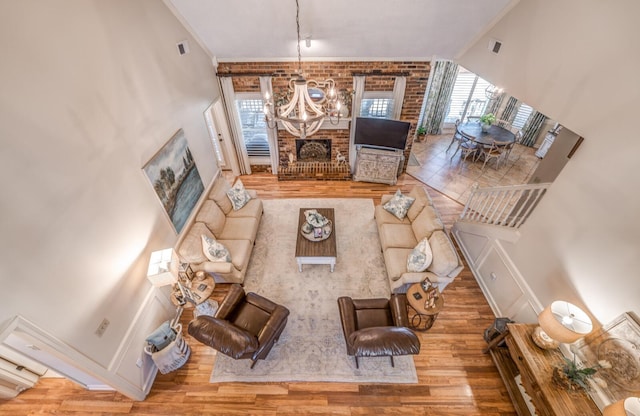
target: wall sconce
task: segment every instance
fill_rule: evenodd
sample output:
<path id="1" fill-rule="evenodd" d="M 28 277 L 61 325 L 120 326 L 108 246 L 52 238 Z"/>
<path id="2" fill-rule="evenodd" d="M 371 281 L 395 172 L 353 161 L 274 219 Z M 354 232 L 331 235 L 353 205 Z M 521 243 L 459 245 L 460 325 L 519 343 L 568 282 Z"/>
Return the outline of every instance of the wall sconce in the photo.
<path id="1" fill-rule="evenodd" d="M 623 400 L 620 400 L 604 408 L 603 412 L 603 416 L 640 416 L 640 398 L 636 397 L 630 397 Z"/>
<path id="2" fill-rule="evenodd" d="M 152 252 L 150 259 L 147 275 L 148 280 L 156 287 L 161 287 L 166 285 L 178 283 L 178 270 L 179 262 L 176 252 L 171 248 Z"/>
<path id="3" fill-rule="evenodd" d="M 566 301 L 554 301 L 541 312 L 538 317 L 539 326 L 535 328 L 532 337 L 533 342 L 542 349 L 557 349 L 560 343 L 572 343 L 583 337 L 591 332 L 593 328 L 592 322 L 588 315 L 578 307 Z"/>

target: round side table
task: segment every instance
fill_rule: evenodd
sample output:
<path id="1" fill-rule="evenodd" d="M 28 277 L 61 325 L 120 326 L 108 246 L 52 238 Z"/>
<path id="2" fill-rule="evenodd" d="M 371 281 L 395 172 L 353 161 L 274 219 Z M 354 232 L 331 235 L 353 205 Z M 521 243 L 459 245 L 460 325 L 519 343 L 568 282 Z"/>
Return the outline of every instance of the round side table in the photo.
<path id="1" fill-rule="evenodd" d="M 196 273 L 196 276 L 190 281 L 183 285 L 183 289 L 187 298 L 187 302 L 183 306 L 186 310 L 202 303 L 207 300 L 215 288 L 215 282 L 212 276 L 206 274 L 202 277 Z M 174 305 L 180 306 L 180 302 L 178 300 L 178 296 L 181 296 L 181 290 L 176 286 L 171 295 L 171 300 Z"/>
<path id="2" fill-rule="evenodd" d="M 420 283 L 415 283 L 408 288 L 406 295 L 408 303 L 407 307 L 413 310 L 414 314 L 410 319 L 410 323 L 411 329 L 419 331 L 426 331 L 430 329 L 435 321 L 444 304 L 444 299 L 441 293 L 439 294 L 433 307 L 429 308 L 424 307 L 427 296 L 422 288 Z"/>

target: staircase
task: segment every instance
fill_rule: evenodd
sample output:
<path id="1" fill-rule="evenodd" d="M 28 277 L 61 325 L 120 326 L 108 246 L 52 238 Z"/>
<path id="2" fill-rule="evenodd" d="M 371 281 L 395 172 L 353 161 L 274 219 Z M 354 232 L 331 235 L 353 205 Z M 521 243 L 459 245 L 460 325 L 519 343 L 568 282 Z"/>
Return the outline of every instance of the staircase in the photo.
<path id="1" fill-rule="evenodd" d="M 483 224 L 501 226 L 516 229 L 520 227 L 528 217 L 543 196 L 551 183 L 535 184 L 480 188 L 475 183 L 470 197 L 460 217 L 460 221 L 476 222 Z"/>
<path id="2" fill-rule="evenodd" d="M 475 186 L 469 199 L 459 218 L 454 224 L 451 232 L 477 281 L 496 316 L 508 317 L 517 322 L 536 322 L 538 313 L 542 310 L 542 306 L 519 271 L 509 252 L 510 243 L 516 243 L 520 237 L 520 229 L 545 194 L 550 183 L 483 188 Z"/>

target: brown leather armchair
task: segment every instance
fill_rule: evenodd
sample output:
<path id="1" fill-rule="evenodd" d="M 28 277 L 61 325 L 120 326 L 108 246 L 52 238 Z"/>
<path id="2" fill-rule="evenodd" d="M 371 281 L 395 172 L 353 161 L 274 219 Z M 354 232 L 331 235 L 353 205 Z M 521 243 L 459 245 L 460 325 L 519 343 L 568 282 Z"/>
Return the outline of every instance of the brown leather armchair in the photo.
<path id="1" fill-rule="evenodd" d="M 202 315 L 191 321 L 188 327 L 188 333 L 199 341 L 234 359 L 252 359 L 252 369 L 259 359 L 264 359 L 280 336 L 286 324 L 289 313 L 288 309 L 252 292 L 246 294 L 240 285 L 233 284 L 214 317 Z"/>
<path id="2" fill-rule="evenodd" d="M 349 297 L 339 297 L 338 304 L 347 350 L 347 354 L 355 357 L 357 369 L 359 367 L 358 357 L 390 356 L 392 366 L 394 366 L 393 357 L 399 355 L 418 354 L 420 350 L 420 341 L 414 332 L 408 328 L 409 322 L 406 305 L 406 294 L 393 294 L 390 300 L 381 298 L 375 299 L 353 299 Z"/>

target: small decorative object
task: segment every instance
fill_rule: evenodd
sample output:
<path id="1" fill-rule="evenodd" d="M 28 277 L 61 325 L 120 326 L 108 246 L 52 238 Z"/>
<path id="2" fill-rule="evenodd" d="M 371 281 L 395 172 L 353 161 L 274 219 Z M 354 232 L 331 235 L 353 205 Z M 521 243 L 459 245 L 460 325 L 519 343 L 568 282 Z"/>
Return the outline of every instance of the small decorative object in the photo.
<path id="1" fill-rule="evenodd" d="M 338 165 L 345 164 L 346 164 L 346 157 L 343 155 L 342 155 L 340 151 L 337 151 L 336 158 L 336 162 L 337 160 Z"/>
<path id="2" fill-rule="evenodd" d="M 427 278 L 421 282 L 421 286 L 423 290 L 424 291 L 426 292 L 432 285 L 431 281 Z"/>
<path id="3" fill-rule="evenodd" d="M 327 224 L 329 220 L 325 217 L 317 212 L 317 210 L 313 209 L 311 210 L 307 210 L 304 212 L 305 216 L 307 222 L 313 226 L 314 228 L 318 228 L 322 227 Z"/>
<path id="4" fill-rule="evenodd" d="M 203 281 L 206 277 L 206 275 L 204 271 L 199 271 L 195 273 L 196 280 L 199 281 Z"/>
<path id="5" fill-rule="evenodd" d="M 312 225 L 307 222 L 305 222 L 302 227 L 302 231 L 304 234 L 308 234 L 312 232 L 314 228 L 313 227 Z"/>
<path id="6" fill-rule="evenodd" d="M 425 305 L 425 309 L 430 309 L 436 306 L 436 302 L 439 296 L 439 292 L 437 288 L 438 287 L 432 286 L 425 291 L 426 295 Z"/>
<path id="7" fill-rule="evenodd" d="M 480 121 L 482 124 L 482 131 L 486 132 L 492 124 L 496 121 L 496 116 L 492 113 L 487 113 L 480 117 Z"/>
<path id="8" fill-rule="evenodd" d="M 290 152 L 288 155 L 289 162 L 291 165 L 294 164 L 295 158 L 293 154 L 293 153 Z"/>
<path id="9" fill-rule="evenodd" d="M 308 240 L 315 242 L 326 240 L 330 236 L 332 232 L 332 223 L 328 218 L 325 225 L 321 227 L 315 227 L 311 225 L 307 222 L 302 225 L 301 230 L 302 236 Z"/>
<path id="10" fill-rule="evenodd" d="M 571 360 L 564 358 L 565 363 L 560 367 L 554 367 L 552 375 L 552 379 L 555 384 L 570 391 L 576 391 L 583 390 L 588 391 L 592 388 L 588 385 L 588 380 L 601 368 L 609 368 L 612 366 L 608 361 L 604 360 L 599 361 L 597 365 L 593 367 L 583 367 L 577 363 L 575 357 Z"/>
<path id="11" fill-rule="evenodd" d="M 322 228 L 314 228 L 313 231 L 314 232 L 313 234 L 314 238 L 321 238 L 323 233 Z"/>

